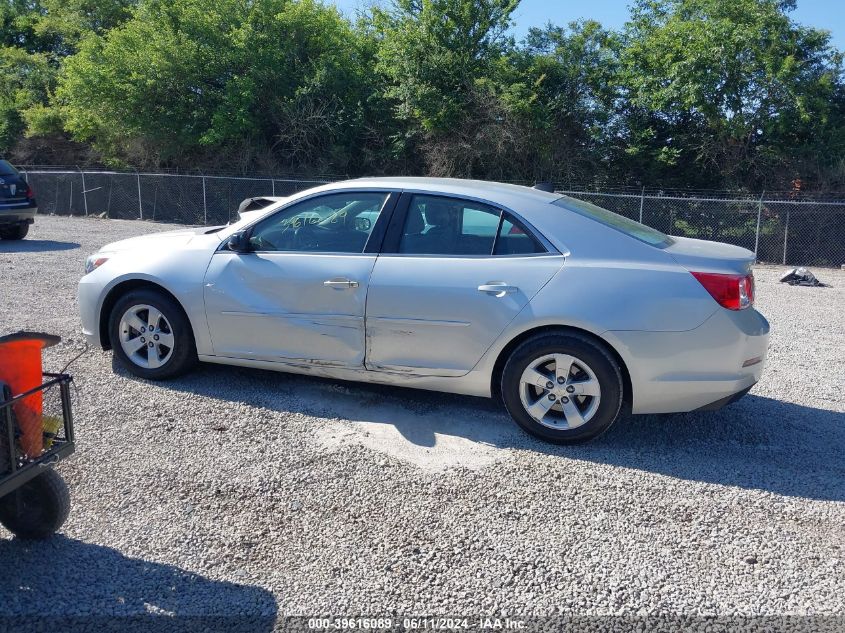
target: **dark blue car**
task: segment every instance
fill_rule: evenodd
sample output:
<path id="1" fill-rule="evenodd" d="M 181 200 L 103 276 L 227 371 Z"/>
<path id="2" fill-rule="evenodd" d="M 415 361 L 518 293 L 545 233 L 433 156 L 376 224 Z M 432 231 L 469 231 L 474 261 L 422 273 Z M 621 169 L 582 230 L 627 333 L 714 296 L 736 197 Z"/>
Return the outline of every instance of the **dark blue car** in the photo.
<path id="1" fill-rule="evenodd" d="M 0 160 L 0 239 L 15 240 L 23 239 L 28 233 L 29 225 L 33 223 L 37 210 L 37 205 L 33 191 L 24 178 L 10 163 L 4 160 Z"/>

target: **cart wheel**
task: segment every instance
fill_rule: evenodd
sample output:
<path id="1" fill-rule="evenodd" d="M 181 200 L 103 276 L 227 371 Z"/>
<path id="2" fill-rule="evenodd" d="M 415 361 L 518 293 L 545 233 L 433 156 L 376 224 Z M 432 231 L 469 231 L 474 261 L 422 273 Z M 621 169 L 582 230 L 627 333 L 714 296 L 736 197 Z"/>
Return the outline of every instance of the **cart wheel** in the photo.
<path id="1" fill-rule="evenodd" d="M 0 523 L 19 538 L 26 539 L 45 539 L 60 529 L 68 516 L 70 508 L 70 495 L 66 484 L 60 475 L 52 469 L 48 469 L 19 488 L 0 499 Z"/>

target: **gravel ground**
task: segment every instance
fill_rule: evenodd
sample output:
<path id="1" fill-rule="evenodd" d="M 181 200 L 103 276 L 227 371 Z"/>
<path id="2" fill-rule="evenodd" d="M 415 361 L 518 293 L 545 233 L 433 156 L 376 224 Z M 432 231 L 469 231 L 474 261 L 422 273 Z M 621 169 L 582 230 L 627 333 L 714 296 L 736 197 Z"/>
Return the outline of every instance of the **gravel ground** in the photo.
<path id="1" fill-rule="evenodd" d="M 757 306 L 773 324 L 765 377 L 746 398 L 720 412 L 631 418 L 620 423 L 598 442 L 575 448 L 549 446 L 524 436 L 492 401 L 206 365 L 190 376 L 163 385 L 141 381 L 113 365 L 111 354 L 92 349 L 75 363 L 78 453 L 60 467 L 73 494 L 73 508 L 62 537 L 36 544 L 14 540 L 0 527 L 0 616 L 54 615 L 237 615 L 258 617 L 267 628 L 277 615 L 305 614 L 624 615 L 815 616 L 813 629 L 827 616 L 845 617 L 845 271 L 813 270 L 831 289 L 790 287 L 776 283 L 782 267 L 759 267 Z M 85 256 L 107 242 L 171 227 L 141 222 L 39 217 L 26 242 L 0 242 L 2 330 L 32 329 L 61 334 L 65 341 L 46 353 L 48 369 L 59 369 L 82 349 L 75 295 Z"/>

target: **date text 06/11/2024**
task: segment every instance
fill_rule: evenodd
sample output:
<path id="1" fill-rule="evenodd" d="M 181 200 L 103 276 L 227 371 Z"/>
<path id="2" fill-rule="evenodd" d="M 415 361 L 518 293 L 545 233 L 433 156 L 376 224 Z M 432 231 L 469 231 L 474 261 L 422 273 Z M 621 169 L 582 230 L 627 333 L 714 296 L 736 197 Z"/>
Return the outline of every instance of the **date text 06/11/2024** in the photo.
<path id="1" fill-rule="evenodd" d="M 388 617 L 316 617 L 308 619 L 308 628 L 314 630 L 428 630 L 520 630 L 526 628 L 523 620 L 506 617 L 480 617 L 474 618 L 456 617 L 421 616 L 417 617 L 394 618 Z"/>

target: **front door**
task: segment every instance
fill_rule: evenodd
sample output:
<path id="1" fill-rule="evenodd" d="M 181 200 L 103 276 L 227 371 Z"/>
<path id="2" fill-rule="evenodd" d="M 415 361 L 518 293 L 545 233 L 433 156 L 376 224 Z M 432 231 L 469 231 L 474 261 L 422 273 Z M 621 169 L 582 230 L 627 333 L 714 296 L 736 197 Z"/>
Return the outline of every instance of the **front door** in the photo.
<path id="1" fill-rule="evenodd" d="M 375 370 L 400 371 L 418 375 L 461 376 L 470 371 L 505 328 L 563 265 L 564 256 L 549 251 L 523 224 L 506 212 L 474 201 L 436 196 L 406 194 L 398 210 L 405 215 L 401 232 L 391 247 L 390 236 L 373 270 L 367 303 L 367 368 Z"/>
<path id="2" fill-rule="evenodd" d="M 368 284 L 377 255 L 366 253 L 369 239 L 379 235 L 388 201 L 394 202 L 388 192 L 349 191 L 319 195 L 286 207 L 257 223 L 248 233 L 250 253 L 238 253 L 223 249 L 214 255 L 206 274 L 204 286 L 205 307 L 215 355 L 236 358 L 277 361 L 303 361 L 350 367 L 363 366 L 365 347 L 364 315 Z"/>

